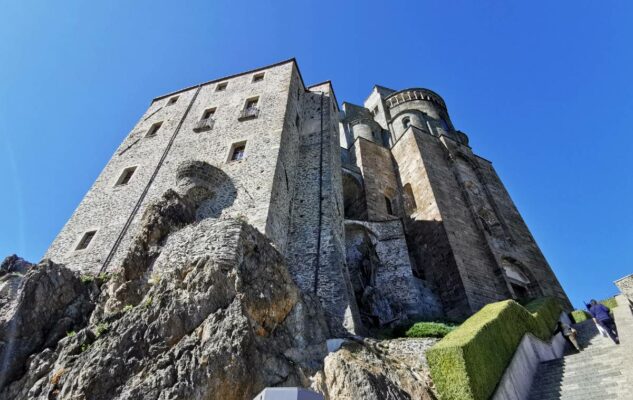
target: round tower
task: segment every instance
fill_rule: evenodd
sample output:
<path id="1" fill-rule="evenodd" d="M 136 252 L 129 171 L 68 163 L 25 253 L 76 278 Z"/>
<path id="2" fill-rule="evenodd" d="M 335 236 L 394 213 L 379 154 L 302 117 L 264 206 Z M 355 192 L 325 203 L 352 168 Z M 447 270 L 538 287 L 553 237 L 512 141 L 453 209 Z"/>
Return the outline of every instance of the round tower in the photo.
<path id="1" fill-rule="evenodd" d="M 411 125 L 419 129 L 435 136 L 444 135 L 467 145 L 467 135 L 456 132 L 450 120 L 446 105 L 443 99 L 436 93 L 430 90 L 422 88 L 409 88 L 391 94 L 384 99 L 386 106 L 388 107 L 391 118 L 389 122 L 394 141 L 398 140 Z"/>

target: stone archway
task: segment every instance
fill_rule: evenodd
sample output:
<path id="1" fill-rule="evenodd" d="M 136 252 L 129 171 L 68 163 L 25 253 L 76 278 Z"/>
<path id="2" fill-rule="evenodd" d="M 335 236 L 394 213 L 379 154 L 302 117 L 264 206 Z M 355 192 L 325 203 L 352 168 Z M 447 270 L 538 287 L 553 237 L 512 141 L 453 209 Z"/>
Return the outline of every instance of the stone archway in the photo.
<path id="1" fill-rule="evenodd" d="M 515 259 L 511 257 L 504 257 L 502 260 L 502 266 L 506 280 L 512 291 L 514 298 L 521 299 L 538 297 L 542 296 L 542 292 L 536 280 L 528 269 Z"/>

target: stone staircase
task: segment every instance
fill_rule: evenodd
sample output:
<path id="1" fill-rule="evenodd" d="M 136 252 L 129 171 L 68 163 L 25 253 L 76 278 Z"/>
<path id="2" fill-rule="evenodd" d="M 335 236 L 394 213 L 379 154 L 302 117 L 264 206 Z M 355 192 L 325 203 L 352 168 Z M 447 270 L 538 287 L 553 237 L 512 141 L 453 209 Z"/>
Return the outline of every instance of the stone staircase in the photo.
<path id="1" fill-rule="evenodd" d="M 613 399 L 633 400 L 633 317 L 624 298 L 618 298 L 619 306 L 613 310 L 620 336 L 621 344 L 616 346 L 610 338 L 601 336 L 591 319 L 574 326 L 578 333 L 579 344 L 585 349 L 579 353 L 572 351 L 569 344 L 565 357 L 541 363 L 533 381 L 529 400 L 557 400 L 561 399 L 578 400 L 592 400 Z"/>

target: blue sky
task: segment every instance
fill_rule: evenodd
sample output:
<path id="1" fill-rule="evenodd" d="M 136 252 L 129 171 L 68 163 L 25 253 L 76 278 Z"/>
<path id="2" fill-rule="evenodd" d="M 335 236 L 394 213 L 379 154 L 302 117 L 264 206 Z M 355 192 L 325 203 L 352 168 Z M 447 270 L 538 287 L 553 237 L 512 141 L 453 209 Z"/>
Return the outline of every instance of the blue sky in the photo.
<path id="1" fill-rule="evenodd" d="M 16 253 L 37 262 L 115 150 L 155 96 L 207 80 L 296 57 L 307 84 L 332 79 L 339 101 L 361 103 L 375 83 L 396 89 L 417 86 L 433 89 L 445 98 L 455 127 L 469 134 L 473 151 L 492 161 L 575 306 L 592 297 L 604 298 L 617 292 L 611 281 L 633 272 L 633 183 L 632 174 L 633 78 L 633 2 L 558 1 L 554 2 L 452 1 L 377 2 L 297 1 L 192 1 L 186 2 L 148 1 L 0 1 L 0 256 Z"/>

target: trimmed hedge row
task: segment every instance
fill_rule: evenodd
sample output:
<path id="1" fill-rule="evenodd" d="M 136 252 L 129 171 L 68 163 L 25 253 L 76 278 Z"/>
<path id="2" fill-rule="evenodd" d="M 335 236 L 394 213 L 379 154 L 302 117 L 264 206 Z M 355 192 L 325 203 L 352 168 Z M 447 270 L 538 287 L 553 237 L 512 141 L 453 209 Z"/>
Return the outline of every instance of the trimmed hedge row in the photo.
<path id="1" fill-rule="evenodd" d="M 432 378 L 441 400 L 486 400 L 491 396 L 510 362 L 524 334 L 529 332 L 543 340 L 549 340 L 562 310 L 557 300 L 550 298 L 536 299 L 524 307 L 512 300 L 508 300 L 489 304 L 468 319 L 464 323 L 427 351 L 426 355 Z"/>

